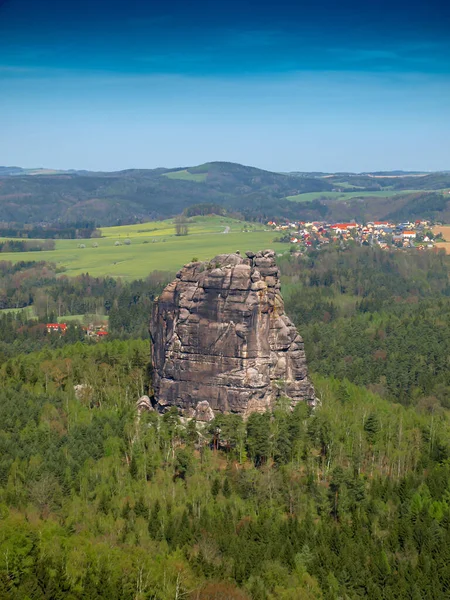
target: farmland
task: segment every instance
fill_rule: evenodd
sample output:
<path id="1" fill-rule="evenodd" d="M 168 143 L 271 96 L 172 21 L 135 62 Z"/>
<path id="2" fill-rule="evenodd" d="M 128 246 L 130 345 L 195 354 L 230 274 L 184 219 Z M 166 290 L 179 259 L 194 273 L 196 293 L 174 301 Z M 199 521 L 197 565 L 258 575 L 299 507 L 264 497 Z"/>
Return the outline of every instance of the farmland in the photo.
<path id="1" fill-rule="evenodd" d="M 1 260 L 15 262 L 28 260 L 53 262 L 67 275 L 74 276 L 85 273 L 95 276 L 112 276 L 132 279 L 144 277 L 154 270 L 176 271 L 185 263 L 195 257 L 202 261 L 221 253 L 261 249 L 273 246 L 274 232 L 261 225 L 243 222 L 223 217 L 196 217 L 189 225 L 189 236 L 176 236 L 173 220 L 158 221 L 126 226 L 102 228 L 102 238 L 85 240 L 56 240 L 56 247 L 54 251 L 2 253 Z M 287 249 L 288 244 L 276 243 L 277 252 L 282 252 Z"/>
<path id="2" fill-rule="evenodd" d="M 447 254 L 450 254 L 450 225 L 441 225 L 433 228 L 434 234 L 442 233 L 443 239 L 444 241 L 436 243 L 436 247 L 440 248 L 445 250 Z"/>

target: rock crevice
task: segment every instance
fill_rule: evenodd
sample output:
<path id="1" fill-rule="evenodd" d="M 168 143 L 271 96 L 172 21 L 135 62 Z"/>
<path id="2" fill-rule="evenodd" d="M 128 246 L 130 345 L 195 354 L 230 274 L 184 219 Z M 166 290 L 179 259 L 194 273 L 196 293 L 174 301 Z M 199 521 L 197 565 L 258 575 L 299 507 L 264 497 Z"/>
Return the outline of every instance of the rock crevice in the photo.
<path id="1" fill-rule="evenodd" d="M 178 272 L 175 280 L 167 286 L 154 303 L 150 327 L 152 346 L 152 367 L 154 398 L 160 411 L 176 405 L 185 416 L 208 420 L 217 412 L 241 414 L 245 417 L 252 412 L 262 412 L 272 408 L 279 395 L 287 396 L 294 406 L 299 400 L 315 404 L 314 388 L 308 378 L 303 341 L 285 313 L 280 288 L 279 272 L 273 250 L 266 250 L 255 254 L 249 251 L 244 258 L 239 253 L 217 256 L 209 262 L 196 262 L 187 264 Z"/>

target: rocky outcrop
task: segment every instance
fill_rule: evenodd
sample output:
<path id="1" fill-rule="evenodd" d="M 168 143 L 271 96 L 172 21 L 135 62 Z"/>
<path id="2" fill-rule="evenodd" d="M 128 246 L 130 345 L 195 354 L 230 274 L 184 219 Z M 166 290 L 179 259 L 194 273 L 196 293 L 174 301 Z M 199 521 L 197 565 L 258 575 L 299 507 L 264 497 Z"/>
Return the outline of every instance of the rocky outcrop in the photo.
<path id="1" fill-rule="evenodd" d="M 93 387 L 88 384 L 78 384 L 73 386 L 75 398 L 84 402 L 87 402 L 91 400 L 94 392 Z"/>
<path id="2" fill-rule="evenodd" d="M 154 410 L 150 399 L 148 395 L 143 395 L 137 400 L 136 404 L 136 408 L 139 414 L 145 411 L 149 412 Z"/>
<path id="3" fill-rule="evenodd" d="M 167 286 L 154 303 L 150 329 L 152 348 L 153 391 L 158 409 L 163 410 L 176 405 L 185 416 L 195 416 L 200 420 L 211 420 L 215 412 L 238 413 L 244 416 L 256 411 L 263 412 L 272 407 L 279 396 L 289 397 L 293 406 L 300 401 L 315 402 L 314 390 L 308 378 L 303 341 L 285 312 L 280 290 L 279 270 L 275 262 L 275 254 L 271 249 L 256 253 L 247 252 L 245 258 L 238 253 L 219 255 L 207 263 L 197 262 L 187 264 L 178 272 L 175 280 Z"/>

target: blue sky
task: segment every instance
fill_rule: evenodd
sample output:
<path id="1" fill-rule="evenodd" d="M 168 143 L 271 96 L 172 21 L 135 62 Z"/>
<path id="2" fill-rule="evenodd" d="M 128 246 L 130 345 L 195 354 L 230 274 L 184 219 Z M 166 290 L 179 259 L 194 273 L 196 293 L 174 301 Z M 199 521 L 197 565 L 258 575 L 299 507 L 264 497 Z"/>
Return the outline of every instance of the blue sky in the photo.
<path id="1" fill-rule="evenodd" d="M 450 3 L 434 0 L 419 2 L 357 2 L 353 0 L 312 2 L 291 1 L 261 2 L 247 0 L 172 2 L 84 0 L 72 3 L 53 0 L 0 0 L 0 164 L 102 170 L 190 165 L 213 160 L 230 160 L 274 170 L 356 171 L 390 169 L 434 170 L 450 169 Z"/>

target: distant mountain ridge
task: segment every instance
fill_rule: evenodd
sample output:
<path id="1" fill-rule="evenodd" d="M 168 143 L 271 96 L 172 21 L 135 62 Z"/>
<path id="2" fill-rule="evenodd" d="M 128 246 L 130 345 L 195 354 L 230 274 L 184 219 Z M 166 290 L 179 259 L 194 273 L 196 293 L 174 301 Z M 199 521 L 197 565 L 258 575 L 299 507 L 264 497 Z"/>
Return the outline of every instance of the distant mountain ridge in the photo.
<path id="1" fill-rule="evenodd" d="M 54 169 L 50 167 L 38 167 L 26 168 L 14 166 L 0 166 L 0 176 L 36 174 L 64 174 L 68 173 L 90 175 L 116 175 L 128 173 L 162 173 L 186 170 L 194 171 L 199 170 L 215 165 L 225 165 L 241 167 L 248 169 L 297 177 L 308 177 L 317 178 L 333 176 L 374 176 L 378 177 L 382 176 L 391 177 L 423 176 L 435 173 L 449 174 L 450 170 L 440 171 L 411 171 L 403 170 L 381 171 L 364 171 L 360 172 L 352 171 L 333 172 L 319 171 L 290 171 L 274 172 L 256 167 L 242 165 L 237 163 L 222 161 L 216 161 L 196 166 L 166 167 L 160 167 L 147 169 L 141 168 L 136 168 L 122 169 L 114 171 L 92 171 L 84 169 Z"/>
<path id="2" fill-rule="evenodd" d="M 450 173 L 413 174 L 396 171 L 389 175 L 384 172 L 364 174 L 278 173 L 230 162 L 211 162 L 191 167 L 144 169 L 130 169 L 114 172 L 58 171 L 48 169 L 23 169 L 19 167 L 0 167 L 0 221 L 26 224 L 84 221 L 94 221 L 101 226 L 171 217 L 196 204 L 214 204 L 251 220 L 285 219 L 312 220 L 361 216 L 384 217 L 386 210 L 393 212 L 398 207 L 407 212 L 409 200 L 415 216 L 419 212 L 431 213 L 426 207 L 428 194 L 434 190 L 439 198 L 434 199 L 432 213 L 447 215 L 449 196 L 441 191 L 450 188 Z M 386 198 L 367 197 L 367 193 L 373 192 L 380 197 L 386 189 Z M 300 197 L 301 202 L 291 202 L 288 197 Z M 358 198 L 358 193 L 365 193 L 365 198 Z M 414 190 L 414 196 L 409 197 L 409 190 Z M 403 196 L 394 196 L 397 191 Z M 346 196 L 352 196 L 348 202 Z"/>

